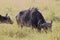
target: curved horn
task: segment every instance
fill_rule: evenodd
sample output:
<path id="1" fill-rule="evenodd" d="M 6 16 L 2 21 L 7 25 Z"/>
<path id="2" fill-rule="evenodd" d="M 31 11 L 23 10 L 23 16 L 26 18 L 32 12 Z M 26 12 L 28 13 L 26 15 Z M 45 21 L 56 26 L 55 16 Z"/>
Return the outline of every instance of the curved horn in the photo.
<path id="1" fill-rule="evenodd" d="M 51 21 L 51 25 L 53 23 L 52 19 Z"/>
<path id="2" fill-rule="evenodd" d="M 6 18 L 8 15 L 8 13 L 6 13 Z"/>

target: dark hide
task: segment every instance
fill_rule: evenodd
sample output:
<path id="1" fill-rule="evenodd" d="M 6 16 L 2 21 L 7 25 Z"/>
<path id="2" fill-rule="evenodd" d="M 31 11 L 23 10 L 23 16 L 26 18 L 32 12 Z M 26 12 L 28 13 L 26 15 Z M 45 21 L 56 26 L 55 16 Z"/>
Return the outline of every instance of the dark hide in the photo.
<path id="1" fill-rule="evenodd" d="M 33 9 L 29 9 L 22 11 L 19 12 L 18 15 L 16 15 L 17 24 L 21 25 L 21 27 L 27 25 L 25 26 L 30 25 L 33 27 L 39 29 L 37 30 L 41 30 L 41 27 L 39 25 L 47 22 L 45 20 L 44 18 L 40 12 L 39 12 L 37 8 L 31 8 Z"/>
<path id="2" fill-rule="evenodd" d="M 4 16 L 0 15 L 0 23 L 4 23 L 13 24 L 13 23 L 9 16 L 6 14 L 6 16 Z"/>

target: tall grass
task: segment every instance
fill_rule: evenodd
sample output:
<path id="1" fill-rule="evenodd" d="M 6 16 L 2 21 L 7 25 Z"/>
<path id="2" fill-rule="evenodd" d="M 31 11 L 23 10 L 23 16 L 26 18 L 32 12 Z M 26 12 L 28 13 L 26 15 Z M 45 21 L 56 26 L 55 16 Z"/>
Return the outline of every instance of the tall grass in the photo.
<path id="1" fill-rule="evenodd" d="M 6 23 L 2 24 L 4 23 L 0 24 L 0 40 L 60 40 L 60 4 L 59 6 L 60 2 L 59 0 L 34 0 L 36 1 L 32 3 L 32 1 L 28 0 L 9 0 L 11 1 L 5 0 L 0 0 L 0 14 L 2 15 L 6 15 L 7 12 L 13 21 L 15 23 L 13 25 L 9 24 L 4 24 Z M 50 21 L 53 20 L 52 32 L 50 32 L 48 31 L 47 35 L 44 31 L 44 29 L 41 33 L 39 32 L 35 29 L 33 29 L 30 27 L 25 27 L 25 25 L 22 29 L 18 27 L 17 23 L 16 22 L 16 18 L 15 20 L 16 13 L 17 15 L 19 11 L 24 10 L 30 8 L 31 7 L 37 7 L 44 17 L 46 21 Z"/>

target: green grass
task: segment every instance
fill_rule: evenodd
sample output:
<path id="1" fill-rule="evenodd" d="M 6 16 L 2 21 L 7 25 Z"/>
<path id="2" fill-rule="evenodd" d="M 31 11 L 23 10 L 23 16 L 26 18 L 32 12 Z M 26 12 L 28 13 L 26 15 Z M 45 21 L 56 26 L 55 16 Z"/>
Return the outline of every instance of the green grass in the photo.
<path id="1" fill-rule="evenodd" d="M 4 22 L 4 24 L 0 24 L 0 40 L 60 40 L 60 0 L 34 0 L 36 1 L 30 0 L 9 0 L 11 1 L 5 0 L 0 0 L 0 14 L 4 16 L 5 16 L 7 12 L 11 18 L 14 22 L 14 24 L 13 25 L 9 24 L 5 24 Z M 55 20 L 53 21 L 52 32 L 47 31 L 49 32 L 46 34 L 43 30 L 42 33 L 40 33 L 35 29 L 31 30 L 33 29 L 29 27 L 24 27 L 23 29 L 19 28 L 18 27 L 18 26 L 15 19 L 16 13 L 17 15 L 19 11 L 24 10 L 29 8 L 32 7 L 37 7 L 44 17 L 46 21 L 48 21 Z"/>

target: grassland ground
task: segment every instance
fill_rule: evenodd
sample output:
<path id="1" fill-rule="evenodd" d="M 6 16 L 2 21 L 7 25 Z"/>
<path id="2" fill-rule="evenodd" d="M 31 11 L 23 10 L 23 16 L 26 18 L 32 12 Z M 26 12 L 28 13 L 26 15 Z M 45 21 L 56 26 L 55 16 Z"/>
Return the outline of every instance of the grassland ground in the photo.
<path id="1" fill-rule="evenodd" d="M 13 21 L 15 23 L 13 25 L 9 24 L 5 24 L 5 23 L 0 24 L 0 40 L 60 40 L 60 0 L 34 0 L 36 1 L 28 0 L 0 0 L 0 14 L 4 16 L 5 16 L 7 12 Z M 24 27 L 23 29 L 19 28 L 18 27 L 17 23 L 16 22 L 15 17 L 19 11 L 24 10 L 29 8 L 33 8 L 31 7 L 37 7 L 44 17 L 46 21 L 51 21 L 52 18 L 53 21 L 52 32 L 47 31 L 49 32 L 46 34 L 43 30 L 42 33 L 37 32 L 37 30 L 36 29 L 32 30 L 31 27 Z"/>

